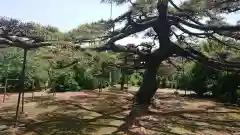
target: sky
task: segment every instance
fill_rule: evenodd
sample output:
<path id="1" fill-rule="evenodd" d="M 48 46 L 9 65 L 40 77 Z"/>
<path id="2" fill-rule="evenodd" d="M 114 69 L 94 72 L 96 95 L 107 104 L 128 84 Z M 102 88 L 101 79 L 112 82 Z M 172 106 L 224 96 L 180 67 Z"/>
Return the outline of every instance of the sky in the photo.
<path id="1" fill-rule="evenodd" d="M 10 18 L 18 19 L 24 21 L 31 21 L 39 23 L 43 25 L 49 25 L 53 26 L 58 27 L 61 31 L 66 32 L 82 24 L 100 20 L 101 19 L 110 19 L 110 4 L 101 4 L 100 1 L 102 0 L 3 0 L 1 1 L 0 16 L 12 17 Z M 128 5 L 121 6 L 113 6 L 113 18 L 114 18 L 120 15 L 124 12 L 128 10 Z M 138 44 L 147 39 L 138 39 L 131 37 L 129 37 L 124 40 L 121 40 L 121 44 L 134 43 Z M 228 18 L 228 22 L 236 22 L 236 20 L 240 18 L 240 14 L 235 14 L 232 18 Z M 182 0 L 173 0 L 177 3 Z"/>
<path id="2" fill-rule="evenodd" d="M 32 21 L 37 22 L 44 25 L 48 24 L 59 28 L 60 30 L 65 32 L 82 24 L 89 22 L 97 21 L 101 19 L 106 19 L 110 18 L 110 4 L 101 4 L 100 1 L 102 0 L 3 0 L 2 2 L 1 0 L 0 16 L 5 16 L 10 17 L 24 21 Z M 116 5 L 113 9 L 113 17 L 116 17 L 128 9 L 128 5 L 123 5 L 125 6 L 116 7 Z"/>

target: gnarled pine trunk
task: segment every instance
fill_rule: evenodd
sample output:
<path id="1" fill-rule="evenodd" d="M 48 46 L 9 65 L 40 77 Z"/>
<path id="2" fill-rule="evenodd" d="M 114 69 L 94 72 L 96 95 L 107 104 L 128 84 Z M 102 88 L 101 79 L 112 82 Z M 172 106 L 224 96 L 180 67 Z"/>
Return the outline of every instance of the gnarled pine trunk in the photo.
<path id="1" fill-rule="evenodd" d="M 151 100 L 156 92 L 158 88 L 157 75 L 158 65 L 155 66 L 147 68 L 144 74 L 143 82 L 142 83 L 140 88 L 136 94 L 135 96 L 135 100 L 136 104 L 142 105 L 145 104 L 150 104 Z"/>
<path id="2" fill-rule="evenodd" d="M 158 68 L 161 62 L 165 60 L 171 56 L 175 53 L 175 47 L 170 41 L 170 24 L 167 18 L 168 6 L 168 0 L 158 0 L 157 8 L 159 14 L 158 18 L 158 22 L 154 24 L 153 28 L 157 35 L 159 42 L 160 47 L 154 52 L 151 55 L 147 60 L 147 64 L 148 66 L 145 72 L 143 82 L 138 92 L 136 93 L 135 98 L 135 104 L 142 105 L 146 104 L 150 104 L 151 100 L 156 92 L 158 87 L 157 76 L 157 74 Z"/>

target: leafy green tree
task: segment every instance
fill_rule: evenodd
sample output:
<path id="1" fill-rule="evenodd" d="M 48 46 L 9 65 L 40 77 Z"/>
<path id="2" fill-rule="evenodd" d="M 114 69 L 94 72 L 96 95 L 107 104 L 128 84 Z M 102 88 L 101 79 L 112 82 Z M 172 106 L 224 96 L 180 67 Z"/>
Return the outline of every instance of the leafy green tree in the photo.
<path id="1" fill-rule="evenodd" d="M 23 57 L 22 67 L 19 79 L 19 83 L 18 86 L 20 90 L 19 89 L 18 102 L 16 112 L 16 117 L 15 119 L 17 123 L 18 118 L 18 114 L 20 103 L 21 97 L 22 99 L 22 113 L 24 110 L 24 93 L 25 77 L 26 79 L 25 73 L 27 58 L 27 54 L 29 50 L 32 50 L 41 47 L 48 46 L 53 44 L 53 42 L 44 42 L 44 37 L 41 37 L 41 36 L 38 31 L 35 24 L 31 23 L 23 23 L 18 20 L 4 17 L 0 18 L 0 48 L 5 48 L 9 46 L 16 47 L 20 48 L 24 50 Z"/>
<path id="2" fill-rule="evenodd" d="M 3 84 L 5 83 L 5 79 L 19 79 L 20 77 L 21 71 L 21 67 L 23 60 L 22 56 L 23 52 L 21 49 L 15 48 L 5 48 L 7 49 L 2 49 L 1 52 L 2 52 L 0 56 L 1 57 L 1 61 L 0 68 L 1 69 L 0 73 L 1 79 L 1 83 Z M 26 70 L 25 85 L 25 90 L 30 90 L 34 88 L 33 83 L 35 80 L 37 65 L 35 64 L 33 59 L 29 58 L 27 58 L 28 63 L 26 65 Z M 16 89 L 18 85 L 17 83 L 13 83 L 15 84 L 10 84 L 11 89 Z M 30 57 L 32 57 L 33 56 L 30 52 Z"/>
<path id="3" fill-rule="evenodd" d="M 239 78 L 239 74 L 235 72 L 225 71 L 220 71 L 206 66 L 206 65 L 199 63 L 193 64 L 195 63 L 190 63 L 186 66 L 185 70 L 185 74 L 181 75 L 180 78 L 179 82 L 181 88 L 192 90 L 194 91 L 201 96 L 206 92 L 210 92 L 214 98 L 220 99 L 226 101 L 228 101 L 232 103 L 236 103 L 238 98 L 237 94 L 238 86 L 240 85 Z M 203 53 L 209 57 L 221 61 L 227 61 L 238 62 L 239 56 L 239 50 L 234 49 L 219 43 L 212 40 L 208 40 L 200 43 L 199 46 L 200 46 Z M 228 39 L 228 43 L 235 44 L 235 45 L 239 44 Z"/>
<path id="4" fill-rule="evenodd" d="M 104 20 L 99 20 L 101 21 L 90 23 L 84 24 L 72 30 L 66 34 L 66 37 L 68 40 L 80 43 L 85 43 L 87 42 L 94 45 L 95 44 L 99 44 L 100 41 L 102 36 L 109 30 L 109 27 Z"/>

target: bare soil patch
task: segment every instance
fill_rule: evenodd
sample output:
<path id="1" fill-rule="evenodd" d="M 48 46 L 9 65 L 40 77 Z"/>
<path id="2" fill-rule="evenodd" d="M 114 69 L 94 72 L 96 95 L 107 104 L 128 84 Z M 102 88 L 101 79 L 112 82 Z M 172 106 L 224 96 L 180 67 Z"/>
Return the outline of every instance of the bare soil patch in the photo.
<path id="1" fill-rule="evenodd" d="M 0 125 L 7 125 L 9 130 L 0 131 L 0 134 L 15 135 L 91 135 L 122 134 L 129 135 L 133 134 L 138 135 L 191 135 L 236 135 L 240 133 L 240 107 L 227 107 L 222 104 L 207 100 L 197 99 L 186 97 L 176 96 L 171 92 L 159 92 L 155 97 L 155 101 L 153 106 L 149 107 L 148 111 L 145 111 L 138 115 L 128 130 L 124 130 L 117 132 L 125 121 L 125 117 L 128 116 L 131 109 L 131 102 L 132 94 L 126 92 L 116 91 L 104 91 L 100 94 L 96 91 L 85 91 L 83 92 L 75 92 L 57 93 L 55 97 L 50 94 L 46 94 L 36 93 L 34 98 L 31 97 L 31 93 L 26 94 L 25 103 L 25 114 L 21 116 L 20 120 L 19 127 L 15 128 L 12 127 L 14 118 L 17 99 L 17 95 L 10 95 L 5 103 L 1 103 L 0 110 Z M 143 110 L 139 110 L 140 113 Z"/>

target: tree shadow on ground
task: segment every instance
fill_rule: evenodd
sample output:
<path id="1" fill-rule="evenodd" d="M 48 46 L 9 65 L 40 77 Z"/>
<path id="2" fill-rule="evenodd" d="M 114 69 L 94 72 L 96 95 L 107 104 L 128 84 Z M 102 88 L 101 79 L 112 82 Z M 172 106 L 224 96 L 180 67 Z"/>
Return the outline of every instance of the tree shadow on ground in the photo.
<path id="1" fill-rule="evenodd" d="M 1 107 L 0 110 L 0 124 L 8 125 L 12 125 L 13 121 L 14 123 L 14 118 L 16 109 L 16 105 L 11 105 L 13 106 L 9 106 Z"/>
<path id="2" fill-rule="evenodd" d="M 67 100 L 57 99 L 43 101 L 41 100 L 33 100 L 38 103 L 36 107 L 41 107 L 46 108 L 52 106 L 58 106 L 54 111 L 40 114 L 35 117 L 35 122 L 29 123 L 24 123 L 25 125 L 24 129 L 22 130 L 22 134 L 32 132 L 43 135 L 51 135 L 60 134 L 77 135 L 88 134 L 96 132 L 99 128 L 106 127 L 110 127 L 117 128 L 117 126 L 115 125 L 108 124 L 109 121 L 116 120 L 124 120 L 116 116 L 119 115 L 123 112 L 130 109 L 128 108 L 123 108 L 124 104 L 120 102 L 113 105 L 112 106 L 110 102 L 117 99 L 116 97 L 114 98 L 111 96 L 104 96 L 104 99 L 94 98 L 79 98 L 79 99 L 72 97 Z M 83 101 L 85 102 L 83 105 Z"/>
<path id="3" fill-rule="evenodd" d="M 0 113 L 5 112 L 15 111 L 16 110 L 16 106 L 14 105 L 10 106 L 8 106 L 2 107 L 0 109 Z"/>
<path id="4" fill-rule="evenodd" d="M 66 135 L 64 134 L 73 135 L 82 135 L 86 134 L 95 133 L 99 128 L 104 127 L 113 127 L 117 128 L 117 126 L 111 125 L 108 124 L 109 120 L 114 119 L 123 120 L 120 118 L 111 115 L 114 115 L 122 112 L 125 109 L 119 109 L 116 111 L 109 113 L 102 113 L 102 114 L 97 111 L 88 109 L 85 108 L 80 106 L 75 107 L 77 106 L 74 104 L 75 109 L 80 109 L 84 110 L 80 113 L 76 112 L 75 113 L 71 112 L 67 113 L 62 113 L 67 110 L 68 112 L 70 108 L 71 107 L 61 108 L 61 113 L 59 109 L 55 111 L 50 113 L 46 113 L 38 115 L 37 118 L 40 122 L 29 124 L 26 125 L 25 133 L 30 131 L 34 131 L 36 133 L 43 135 L 52 135 L 59 134 Z M 84 118 L 85 116 L 89 116 L 90 112 L 89 111 L 97 113 L 91 118 Z"/>
<path id="5" fill-rule="evenodd" d="M 234 113 L 232 112 L 209 112 L 197 110 L 193 110 L 191 111 L 176 111 L 160 113 L 161 112 L 146 112 L 144 113 L 131 111 L 129 115 L 125 118 L 125 123 L 123 124 L 114 132 L 111 134 L 116 134 L 120 132 L 128 133 L 132 130 L 132 126 L 142 127 L 146 129 L 147 130 L 165 134 L 181 135 L 194 134 L 200 133 L 205 130 L 212 130 L 217 132 L 221 134 L 228 133 L 228 134 L 239 133 L 240 131 L 240 120 L 223 120 L 215 119 L 214 116 L 221 114 L 225 114 Z M 199 116 L 200 117 L 188 116 L 184 115 L 186 114 L 194 114 Z M 209 116 L 203 119 L 204 114 Z M 179 129 L 177 130 L 174 129 Z"/>
<path id="6" fill-rule="evenodd" d="M 205 106 L 205 108 L 194 109 L 186 109 L 183 107 L 178 107 L 183 105 L 184 106 L 188 104 L 175 104 L 170 102 L 166 102 L 165 106 L 171 106 L 171 108 L 163 108 L 159 111 L 152 111 L 151 107 L 149 108 L 145 106 L 140 106 L 136 109 L 137 108 L 133 108 L 127 117 L 125 117 L 125 122 L 114 132 L 111 134 L 116 134 L 120 132 L 129 133 L 133 126 L 141 127 L 149 131 L 154 131 L 158 134 L 170 134 L 177 135 L 198 134 L 202 134 L 202 132 L 213 132 L 205 134 L 220 134 L 224 135 L 236 133 L 240 133 L 240 119 L 233 119 L 229 117 L 229 114 L 240 114 L 239 108 L 234 110 L 230 110 L 220 111 L 223 106 L 219 106 L 217 103 L 216 106 Z M 164 100 L 169 98 L 157 97 Z M 173 98 L 173 96 L 170 97 Z M 149 133 L 144 133 L 147 134 Z"/>
<path id="7" fill-rule="evenodd" d="M 51 106 L 58 106 L 58 109 L 60 109 L 68 111 L 72 109 L 76 110 L 76 108 L 80 109 L 84 109 L 86 110 L 90 108 L 93 110 L 87 110 L 90 111 L 94 111 L 94 109 L 100 111 L 105 111 L 107 112 L 116 110 L 114 109 L 117 108 L 121 108 L 126 105 L 125 103 L 130 101 L 122 99 L 122 97 L 120 96 L 112 95 L 108 94 L 104 95 L 104 94 L 99 97 L 94 97 L 96 98 L 90 97 L 85 97 L 85 98 L 77 96 L 71 96 L 70 98 L 63 100 L 65 99 L 58 99 L 42 100 L 38 100 L 36 108 L 37 107 L 41 107 L 45 108 Z"/>
<path id="8" fill-rule="evenodd" d="M 126 98 L 129 96 L 121 96 L 114 92 L 104 92 L 98 97 L 88 97 L 82 98 L 75 96 L 73 96 L 66 100 L 55 98 L 54 99 L 50 98 L 41 97 L 34 100 L 37 104 L 36 107 L 44 107 L 42 108 L 53 106 L 58 107 L 50 112 L 46 112 L 39 114 L 30 122 L 21 122 L 25 125 L 21 130 L 21 135 L 32 133 L 43 135 L 69 135 L 100 134 L 98 135 L 104 134 L 103 132 L 99 133 L 99 129 L 107 129 L 103 131 L 108 131 L 111 127 L 111 135 L 126 133 L 130 135 L 140 135 L 139 131 L 142 127 L 146 130 L 145 135 L 156 134 L 171 135 L 177 135 L 200 134 L 209 130 L 214 134 L 226 133 L 231 134 L 240 132 L 240 119 L 233 118 L 229 117 L 229 114 L 240 114 L 239 109 L 228 109 L 222 110 L 223 106 L 217 103 L 213 106 L 208 105 L 204 106 L 198 105 L 198 108 L 185 109 L 187 105 L 197 99 L 190 99 L 186 101 L 186 97 L 178 97 L 171 94 L 157 94 L 156 99 L 162 101 L 156 103 L 157 109 L 152 106 L 148 107 L 144 106 L 140 106 L 139 108 L 131 108 L 131 102 Z M 116 125 L 115 121 L 122 121 Z"/>
<path id="9" fill-rule="evenodd" d="M 47 114 L 40 115 L 45 117 L 43 119 L 42 117 L 40 122 L 35 122 L 30 124 L 26 124 L 25 129 L 21 131 L 23 131 L 23 133 L 27 133 L 32 132 L 36 133 L 40 135 L 67 135 L 65 134 L 72 135 L 82 135 L 94 133 L 100 128 L 103 127 L 113 127 L 117 128 L 117 126 L 111 125 L 108 124 L 108 119 L 111 119 L 110 115 L 115 113 L 107 114 L 106 114 L 90 119 L 85 119 L 79 116 L 85 115 L 80 113 L 76 114 L 67 114 L 55 113 L 51 113 L 51 116 L 48 112 Z"/>

